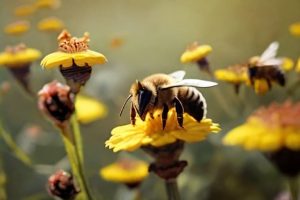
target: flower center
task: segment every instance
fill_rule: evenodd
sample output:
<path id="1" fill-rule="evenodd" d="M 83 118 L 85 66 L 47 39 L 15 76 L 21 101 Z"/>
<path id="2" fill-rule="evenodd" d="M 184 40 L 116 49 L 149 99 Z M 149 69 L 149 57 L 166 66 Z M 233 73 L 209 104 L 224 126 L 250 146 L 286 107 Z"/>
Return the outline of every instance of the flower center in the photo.
<path id="1" fill-rule="evenodd" d="M 15 54 L 16 54 L 25 50 L 26 50 L 27 47 L 26 46 L 24 43 L 21 43 L 15 46 L 7 46 L 5 50 L 6 53 Z"/>
<path id="2" fill-rule="evenodd" d="M 80 52 L 88 50 L 89 46 L 88 44 L 89 40 L 89 34 L 87 33 L 85 33 L 83 37 L 79 38 L 75 37 L 72 37 L 70 33 L 65 30 L 58 36 L 59 46 L 59 50 L 63 52 L 69 53 L 73 53 Z"/>

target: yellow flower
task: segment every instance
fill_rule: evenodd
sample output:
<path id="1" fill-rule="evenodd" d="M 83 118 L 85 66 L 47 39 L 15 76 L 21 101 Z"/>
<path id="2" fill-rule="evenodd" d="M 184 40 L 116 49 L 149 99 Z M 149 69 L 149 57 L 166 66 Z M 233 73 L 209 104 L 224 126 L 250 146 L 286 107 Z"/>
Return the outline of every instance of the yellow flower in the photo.
<path id="1" fill-rule="evenodd" d="M 45 57 L 41 62 L 41 66 L 45 68 L 61 67 L 65 68 L 72 67 L 74 63 L 78 67 L 92 66 L 96 64 L 103 64 L 107 62 L 106 57 L 102 54 L 88 49 L 89 36 L 86 32 L 82 38 L 71 37 L 70 33 L 65 30 L 58 36 L 59 46 L 59 51 L 50 54 Z"/>
<path id="2" fill-rule="evenodd" d="M 120 160 L 105 167 L 100 170 L 100 174 L 103 179 L 114 182 L 128 184 L 138 184 L 144 180 L 148 175 L 148 164 L 145 162 L 139 160 L 135 160 L 127 158 L 124 158 Z"/>
<path id="3" fill-rule="evenodd" d="M 291 58 L 285 57 L 281 59 L 283 59 L 283 62 L 281 66 L 283 70 L 287 72 L 288 71 L 292 70 L 294 66 L 294 62 Z"/>
<path id="4" fill-rule="evenodd" d="M 182 55 L 180 59 L 182 63 L 196 62 L 200 60 L 205 58 L 212 50 L 212 47 L 209 45 L 200 45 L 196 42 L 195 42 L 191 44 Z"/>
<path id="5" fill-rule="evenodd" d="M 105 117 L 107 114 L 107 109 L 105 105 L 98 101 L 92 98 L 86 96 L 80 95 L 79 94 L 76 98 L 75 106 L 76 110 L 77 118 L 80 122 L 85 124 L 90 123 L 98 119 Z"/>
<path id="6" fill-rule="evenodd" d="M 290 102 L 286 102 L 283 104 L 272 104 L 268 107 L 259 109 L 252 115 L 248 119 L 245 123 L 235 128 L 228 133 L 223 140 L 224 145 L 233 145 L 240 146 L 248 150 L 259 150 L 265 152 L 273 152 L 282 149 L 286 148 L 290 150 L 299 151 L 300 149 L 300 123 L 299 119 L 300 113 L 300 103 L 293 104 Z"/>
<path id="7" fill-rule="evenodd" d="M 270 90 L 270 89 L 269 85 L 266 79 L 255 79 L 254 82 L 254 86 L 253 86 L 256 93 L 260 95 L 263 95 Z"/>
<path id="8" fill-rule="evenodd" d="M 20 35 L 28 31 L 30 27 L 30 23 L 28 21 L 24 20 L 20 21 L 18 21 L 7 25 L 4 30 L 5 33 L 11 35 Z"/>
<path id="9" fill-rule="evenodd" d="M 225 69 L 221 69 L 215 70 L 214 74 L 216 79 L 234 84 L 239 84 L 249 82 L 248 73 L 248 69 L 246 65 L 233 65 L 235 66 L 231 66 Z"/>
<path id="10" fill-rule="evenodd" d="M 30 63 L 38 59 L 41 55 L 40 51 L 37 50 L 32 48 L 27 48 L 24 44 L 20 44 L 13 47 L 7 47 L 5 51 L 1 53 L 0 54 L 0 65 L 4 65 L 10 67 L 21 67 L 25 64 Z"/>
<path id="11" fill-rule="evenodd" d="M 64 27 L 64 23 L 59 19 L 55 17 L 47 17 L 49 18 L 42 19 L 38 24 L 38 29 L 41 31 L 61 31 Z"/>
<path id="12" fill-rule="evenodd" d="M 295 67 L 295 71 L 299 73 L 300 71 L 300 56 L 297 61 L 297 63 Z"/>
<path id="13" fill-rule="evenodd" d="M 37 8 L 49 8 L 54 9 L 59 7 L 61 3 L 60 0 L 37 0 L 35 5 L 36 5 Z"/>
<path id="14" fill-rule="evenodd" d="M 289 26 L 289 30 L 292 35 L 295 36 L 300 36 L 300 22 L 295 22 L 297 23 L 294 23 Z"/>
<path id="15" fill-rule="evenodd" d="M 30 4 L 26 5 L 23 5 L 16 8 L 15 7 L 14 13 L 15 15 L 20 17 L 32 15 L 36 10 L 36 7 L 33 5 L 29 5 Z"/>
<path id="16" fill-rule="evenodd" d="M 130 124 L 117 127 L 112 130 L 112 135 L 110 139 L 105 142 L 107 148 L 113 149 L 114 152 L 120 151 L 120 150 L 133 151 L 145 145 L 150 145 L 158 147 L 173 143 L 179 140 L 187 142 L 195 142 L 200 141 L 205 139 L 209 133 L 213 132 L 216 133 L 220 131 L 219 125 L 214 123 L 213 123 L 211 119 L 204 119 L 200 122 L 198 122 L 192 117 L 185 113 L 184 118 L 183 128 L 179 126 L 177 122 L 176 111 L 173 109 L 171 109 L 168 114 L 167 124 L 164 130 L 162 128 L 161 111 L 155 111 L 153 120 L 148 114 L 145 121 L 140 120 L 142 119 L 137 118 L 135 127 Z"/>

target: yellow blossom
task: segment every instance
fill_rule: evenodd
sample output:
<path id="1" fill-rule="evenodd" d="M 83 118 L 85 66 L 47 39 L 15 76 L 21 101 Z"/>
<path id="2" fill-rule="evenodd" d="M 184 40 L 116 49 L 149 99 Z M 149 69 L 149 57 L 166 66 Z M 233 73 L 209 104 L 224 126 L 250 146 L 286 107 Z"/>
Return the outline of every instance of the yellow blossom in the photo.
<path id="1" fill-rule="evenodd" d="M 257 94 L 262 95 L 263 95 L 270 90 L 269 84 L 268 83 L 266 79 L 255 79 L 254 82 L 254 89 Z"/>
<path id="2" fill-rule="evenodd" d="M 124 158 L 120 160 L 105 167 L 100 170 L 100 174 L 102 178 L 108 181 L 116 182 L 120 183 L 129 184 L 137 184 L 144 180 L 148 175 L 148 164 L 145 162 L 139 160 L 135 160 L 126 158 L 127 159 Z"/>
<path id="3" fill-rule="evenodd" d="M 150 145 L 158 147 L 173 143 L 179 140 L 187 142 L 195 142 L 203 140 L 212 132 L 216 133 L 220 131 L 219 125 L 212 122 L 212 120 L 207 118 L 202 120 L 198 122 L 192 117 L 185 113 L 184 116 L 183 128 L 178 125 L 177 120 L 176 113 L 175 109 L 171 109 L 168 114 L 168 118 L 167 121 L 166 126 L 163 130 L 162 128 L 161 111 L 156 111 L 153 118 L 148 115 L 145 121 L 143 121 L 139 118 L 137 118 L 135 127 L 130 124 L 117 127 L 112 130 L 112 135 L 110 139 L 105 142 L 107 148 L 113 149 L 114 152 L 120 151 L 120 150 L 133 151 L 139 148 L 144 145 Z"/>
<path id="4" fill-rule="evenodd" d="M 64 27 L 64 23 L 59 19 L 55 17 L 47 17 L 49 18 L 42 19 L 38 24 L 38 29 L 42 31 L 61 31 Z"/>
<path id="5" fill-rule="evenodd" d="M 15 7 L 14 13 L 16 16 L 20 16 L 20 17 L 32 15 L 36 10 L 36 7 L 33 5 L 27 4 L 29 5 L 23 5 L 16 8 Z"/>
<path id="6" fill-rule="evenodd" d="M 189 46 L 188 47 L 184 53 L 182 54 L 180 59 L 182 63 L 196 62 L 206 57 L 212 51 L 212 47 L 209 45 L 199 45 L 196 41 Z"/>
<path id="7" fill-rule="evenodd" d="M 235 66 L 231 66 L 225 69 L 221 69 L 215 70 L 214 74 L 216 79 L 219 80 L 228 82 L 234 84 L 239 84 L 249 82 L 248 73 L 248 69 L 246 65 L 233 65 Z"/>
<path id="8" fill-rule="evenodd" d="M 54 9 L 59 7 L 61 3 L 60 0 L 37 0 L 35 5 L 36 5 L 37 8 L 49 8 Z"/>
<path id="9" fill-rule="evenodd" d="M 89 35 L 88 33 L 85 33 L 83 37 L 81 38 L 72 37 L 65 29 L 58 37 L 59 45 L 59 51 L 50 54 L 45 57 L 41 62 L 41 66 L 45 68 L 61 67 L 65 68 L 72 67 L 74 63 L 77 67 L 81 67 L 92 66 L 96 64 L 103 64 L 107 62 L 106 57 L 102 54 L 88 49 Z"/>
<path id="10" fill-rule="evenodd" d="M 77 95 L 75 105 L 76 110 L 77 118 L 80 122 L 85 124 L 90 123 L 98 119 L 105 117 L 107 114 L 107 110 L 106 106 L 102 103 L 92 98 L 85 96 L 81 95 Z"/>
<path id="11" fill-rule="evenodd" d="M 0 65 L 3 65 L 11 67 L 17 67 L 22 66 L 25 64 L 30 63 L 38 59 L 41 55 L 40 51 L 37 50 L 32 48 L 27 48 L 24 44 L 20 44 L 14 47 L 7 47 L 5 51 L 1 53 L 0 54 Z"/>
<path id="12" fill-rule="evenodd" d="M 299 151 L 300 149 L 300 124 L 299 120 L 300 108 L 300 103 L 293 104 L 290 102 L 286 102 L 283 104 L 273 104 L 268 107 L 259 109 L 252 115 L 248 119 L 245 123 L 235 128 L 228 133 L 223 140 L 224 145 L 229 145 L 240 146 L 248 150 L 259 150 L 265 152 L 273 152 L 285 148 L 292 150 Z"/>
<path id="13" fill-rule="evenodd" d="M 300 34 L 300 22 L 298 22 L 291 24 L 289 27 L 289 29 L 290 33 L 294 36 L 298 36 L 299 38 Z"/>
<path id="14" fill-rule="evenodd" d="M 283 62 L 281 66 L 283 70 L 287 72 L 288 71 L 292 70 L 294 66 L 294 62 L 291 58 L 285 57 L 281 59 L 283 59 Z"/>
<path id="15" fill-rule="evenodd" d="M 28 31 L 30 27 L 30 25 L 29 21 L 23 20 L 22 21 L 18 21 L 7 25 L 7 27 L 6 25 L 4 31 L 6 34 L 13 35 L 20 35 Z"/>
<path id="16" fill-rule="evenodd" d="M 300 71 L 300 56 L 297 61 L 297 63 L 295 67 L 296 72 L 299 73 Z"/>

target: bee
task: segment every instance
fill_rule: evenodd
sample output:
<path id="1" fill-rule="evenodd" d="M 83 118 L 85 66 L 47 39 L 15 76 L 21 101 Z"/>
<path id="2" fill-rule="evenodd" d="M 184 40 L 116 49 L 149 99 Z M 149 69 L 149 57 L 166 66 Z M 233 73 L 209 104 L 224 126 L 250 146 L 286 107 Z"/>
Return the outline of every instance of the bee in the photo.
<path id="1" fill-rule="evenodd" d="M 286 85 L 285 84 L 285 76 L 283 71 L 281 67 L 283 63 L 283 59 L 279 58 L 276 58 L 277 52 L 279 47 L 279 43 L 277 42 L 272 42 L 262 54 L 262 55 L 258 57 L 258 56 L 253 57 L 249 60 L 248 67 L 248 72 L 251 85 L 255 85 L 254 84 L 255 79 L 264 79 L 267 81 L 269 89 L 271 88 L 271 82 L 275 82 L 282 86 Z"/>
<path id="2" fill-rule="evenodd" d="M 187 113 L 199 122 L 202 118 L 206 116 L 206 102 L 203 96 L 195 87 L 203 88 L 210 87 L 217 85 L 215 82 L 193 79 L 183 79 L 185 75 L 185 71 L 177 71 L 170 74 L 154 74 L 147 77 L 141 81 L 137 81 L 133 83 L 130 89 L 130 93 L 122 107 L 120 113 L 120 117 L 127 102 L 131 99 L 131 111 L 130 109 L 131 124 L 135 125 L 136 112 L 143 121 L 144 121 L 148 112 L 153 119 L 153 114 L 155 110 L 160 109 L 162 110 L 162 128 L 165 129 L 169 109 L 175 107 L 178 123 L 182 128 L 183 124 L 183 113 Z"/>

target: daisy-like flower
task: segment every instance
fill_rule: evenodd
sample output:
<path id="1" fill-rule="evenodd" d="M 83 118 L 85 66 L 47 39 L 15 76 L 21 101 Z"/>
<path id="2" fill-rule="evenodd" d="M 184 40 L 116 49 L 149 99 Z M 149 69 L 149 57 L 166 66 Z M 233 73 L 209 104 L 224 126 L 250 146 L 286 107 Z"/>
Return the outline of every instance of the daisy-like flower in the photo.
<path id="1" fill-rule="evenodd" d="M 138 117 L 136 121 L 136 126 L 131 124 L 117 127 L 112 130 L 112 135 L 110 139 L 105 142 L 106 146 L 116 152 L 123 150 L 128 151 L 133 151 L 139 148 L 141 148 L 153 157 L 155 158 L 155 162 L 150 165 L 149 170 L 155 172 L 157 175 L 166 180 L 174 180 L 183 170 L 187 163 L 186 161 L 180 161 L 178 160 L 184 146 L 184 142 L 195 142 L 204 140 L 211 132 L 217 133 L 220 129 L 218 124 L 213 123 L 211 119 L 204 119 L 198 122 L 192 117 L 185 113 L 183 117 L 183 127 L 180 127 L 178 123 L 175 109 L 173 108 L 168 112 L 168 116 L 165 128 L 162 129 L 161 111 L 157 110 L 153 115 L 153 117 L 148 114 L 144 122 Z"/>
<path id="2" fill-rule="evenodd" d="M 5 25 L 4 31 L 6 34 L 13 35 L 21 35 L 28 31 L 30 27 L 30 25 L 29 21 L 25 20 L 22 20 L 18 21 L 11 23 L 6 26 Z"/>
<path id="3" fill-rule="evenodd" d="M 16 8 L 15 8 L 14 12 L 15 16 L 24 17 L 24 16 L 28 16 L 34 14 L 35 10 L 36 12 L 36 7 L 33 5 L 29 4 L 27 5 L 23 5 Z"/>
<path id="4" fill-rule="evenodd" d="M 111 164 L 100 169 L 100 176 L 104 179 L 108 181 L 125 184 L 128 188 L 132 189 L 138 187 L 145 178 L 147 178 L 148 174 L 148 166 L 149 164 L 143 161 L 134 159 L 127 158 L 123 158 Z"/>
<path id="5" fill-rule="evenodd" d="M 248 67 L 247 65 L 233 65 L 235 66 L 230 66 L 224 69 L 219 69 L 214 71 L 214 75 L 217 80 L 224 81 L 233 84 L 235 89 L 235 91 L 238 95 L 239 89 L 241 84 L 249 84 Z"/>
<path id="6" fill-rule="evenodd" d="M 97 100 L 90 97 L 85 96 L 81 95 L 77 95 L 75 103 L 76 113 L 78 121 L 84 124 L 87 124 L 99 119 L 104 118 L 107 114 L 107 108 L 104 104 Z"/>
<path id="7" fill-rule="evenodd" d="M 298 37 L 300 36 L 300 22 L 295 22 L 297 23 L 294 23 L 289 26 L 289 30 L 292 35 Z"/>
<path id="8" fill-rule="evenodd" d="M 45 57 L 41 62 L 42 67 L 48 69 L 56 67 L 59 67 L 62 74 L 71 88 L 73 93 L 77 94 L 79 91 L 81 86 L 85 84 L 90 77 L 92 69 L 91 66 L 98 64 L 103 64 L 107 62 L 106 58 L 103 54 L 93 51 L 89 50 L 89 44 L 88 46 L 89 38 L 89 34 L 86 32 L 82 38 L 71 37 L 73 36 L 67 31 L 64 29 L 58 37 L 59 47 L 59 51 L 50 54 Z"/>
<path id="9" fill-rule="evenodd" d="M 162 128 L 161 111 L 156 111 L 153 118 L 148 115 L 147 116 L 145 121 L 143 121 L 139 118 L 137 118 L 135 127 L 130 124 L 122 126 L 117 127 L 112 130 L 112 135 L 110 139 L 105 143 L 108 148 L 113 149 L 114 152 L 117 152 L 121 150 L 129 151 L 133 151 L 143 146 L 152 145 L 150 146 L 159 147 L 173 143 L 179 140 L 186 142 L 196 142 L 204 140 L 211 132 L 216 133 L 220 131 L 219 125 L 212 122 L 212 120 L 207 118 L 202 120 L 198 122 L 192 117 L 186 113 L 184 114 L 183 119 L 184 119 L 183 126 L 184 128 L 180 127 L 177 122 L 177 118 L 175 109 L 174 108 L 169 111 L 166 126 L 163 130 Z"/>
<path id="10" fill-rule="evenodd" d="M 198 67 L 199 65 L 200 70 L 202 70 L 208 73 L 211 73 L 210 70 L 209 64 L 206 57 L 212 52 L 212 47 L 209 45 L 199 45 L 198 42 L 195 42 L 190 45 L 189 45 L 185 51 L 181 56 L 180 61 L 183 63 L 197 63 Z"/>
<path id="11" fill-rule="evenodd" d="M 272 104 L 267 107 L 263 107 L 259 109 L 250 116 L 245 123 L 231 130 L 225 137 L 223 141 L 226 145 L 240 146 L 247 150 L 256 150 L 264 152 L 267 156 L 278 168 L 283 174 L 290 176 L 296 176 L 300 171 L 300 124 L 299 120 L 300 112 L 300 103 L 292 103 L 288 101 L 282 104 Z"/>
<path id="12" fill-rule="evenodd" d="M 35 6 L 38 8 L 46 8 L 55 9 L 60 7 L 61 3 L 61 1 L 59 0 L 36 0 Z"/>
<path id="13" fill-rule="evenodd" d="M 5 51 L 0 53 L 0 65 L 3 65 L 7 67 L 13 75 L 21 84 L 27 91 L 30 91 L 29 86 L 29 81 L 30 67 L 31 63 L 39 58 L 40 58 L 41 54 L 38 50 L 31 48 L 27 48 L 25 44 L 22 43 L 14 46 L 7 46 L 5 50 Z"/>
<path id="14" fill-rule="evenodd" d="M 49 18 L 45 18 L 41 20 L 40 20 L 37 26 L 40 31 L 45 31 L 54 32 L 61 31 L 64 27 L 65 26 L 63 22 L 59 19 L 55 17 L 47 17 Z"/>

